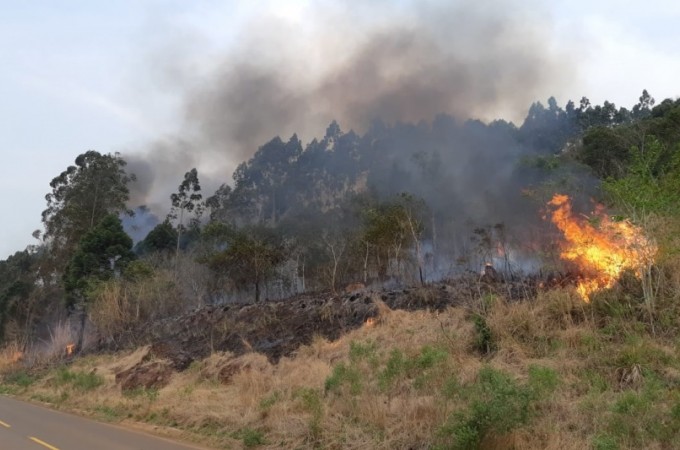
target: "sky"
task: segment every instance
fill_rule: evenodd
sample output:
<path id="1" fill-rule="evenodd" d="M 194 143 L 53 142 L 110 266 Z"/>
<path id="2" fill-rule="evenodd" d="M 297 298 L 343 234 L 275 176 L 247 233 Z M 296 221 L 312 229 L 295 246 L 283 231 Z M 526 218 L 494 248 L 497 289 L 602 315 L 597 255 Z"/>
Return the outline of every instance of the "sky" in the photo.
<path id="1" fill-rule="evenodd" d="M 24 2 L 0 0 L 0 155 L 0 201 L 4 206 L 4 219 L 0 224 L 0 259 L 37 242 L 30 235 L 42 226 L 40 220 L 50 180 L 71 165 L 76 156 L 92 148 L 100 152 L 120 152 L 126 157 L 143 159 L 162 143 L 182 141 L 187 136 L 201 133 L 202 121 L 210 121 L 204 104 L 197 114 L 195 104 L 233 61 L 243 64 L 253 50 L 273 64 L 282 61 L 297 70 L 287 75 L 295 80 L 322 74 L 338 56 L 337 49 L 360 43 L 363 31 L 377 29 L 393 21 L 410 25 L 414 7 L 408 0 L 339 1 L 311 0 L 271 1 L 161 0 L 60 0 L 35 0 Z M 542 102 L 553 94 L 561 105 L 586 95 L 594 104 L 609 100 L 620 106 L 632 107 L 645 87 L 658 100 L 680 97 L 680 4 L 671 1 L 573 0 L 568 2 L 492 0 L 484 3 L 492 16 L 495 4 L 514 12 L 513 5 L 522 4 L 514 23 L 513 33 L 539 33 L 542 49 L 554 56 L 550 74 L 530 93 Z M 221 159 L 187 159 L 187 164 L 202 164 L 207 174 L 228 183 L 233 167 L 249 153 L 237 150 Z M 302 127 L 304 141 L 325 131 L 303 114 L 295 120 L 257 130 L 251 137 L 254 142 L 268 134 L 291 133 L 291 128 Z M 518 122 L 530 104 L 519 107 L 515 103 L 499 103 L 478 113 L 483 120 L 499 117 Z M 199 145 L 211 146 L 211 133 L 207 138 L 190 140 L 186 152 L 193 152 Z M 168 174 L 179 183 L 183 172 Z M 487 10 L 477 6 L 475 15 L 485 15 Z M 471 2 L 461 0 L 460 14 Z M 483 52 L 483 41 L 471 45 Z M 157 154 L 150 164 L 163 164 Z M 465 29 L 457 36 L 465 43 Z M 518 26 L 518 20 L 526 20 L 526 27 Z M 178 150 L 168 153 L 182 159 Z"/>

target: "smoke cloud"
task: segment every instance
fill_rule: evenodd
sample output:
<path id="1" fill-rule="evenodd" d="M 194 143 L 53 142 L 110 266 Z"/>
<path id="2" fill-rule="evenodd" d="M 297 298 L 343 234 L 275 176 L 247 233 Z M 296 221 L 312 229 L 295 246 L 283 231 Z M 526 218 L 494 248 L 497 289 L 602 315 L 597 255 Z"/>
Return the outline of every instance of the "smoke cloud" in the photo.
<path id="1" fill-rule="evenodd" d="M 448 1 L 364 2 L 320 1 L 302 3 L 292 16 L 284 9 L 257 11 L 241 23 L 232 45 L 203 66 L 196 78 L 186 83 L 186 76 L 195 60 L 182 61 L 182 53 L 162 52 L 168 70 L 185 74 L 179 88 L 184 94 L 184 127 L 176 137 L 151 145 L 143 154 L 130 160 L 130 169 L 140 180 L 134 193 L 135 202 L 149 204 L 153 210 L 168 205 L 167 198 L 180 182 L 184 172 L 196 166 L 208 196 L 221 183 L 228 182 L 235 167 L 273 137 L 297 134 L 305 141 L 321 134 L 331 120 L 337 120 L 345 130 L 365 131 L 373 120 L 379 119 L 387 123 L 431 121 L 441 112 L 462 120 L 470 118 L 521 120 L 530 104 L 537 99 L 560 94 L 555 87 L 565 87 L 573 76 L 569 55 L 551 45 L 550 20 L 535 1 L 506 1 L 480 2 L 469 0 Z"/>

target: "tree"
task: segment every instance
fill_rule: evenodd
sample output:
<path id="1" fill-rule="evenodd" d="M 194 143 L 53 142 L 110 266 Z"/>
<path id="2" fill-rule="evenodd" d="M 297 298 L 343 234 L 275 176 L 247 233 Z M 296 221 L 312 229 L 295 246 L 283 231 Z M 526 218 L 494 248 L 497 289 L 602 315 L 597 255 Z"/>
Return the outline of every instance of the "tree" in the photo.
<path id="1" fill-rule="evenodd" d="M 423 229 L 425 206 L 424 202 L 408 194 L 402 193 L 393 200 L 368 208 L 364 212 L 364 221 L 363 240 L 367 246 L 373 249 L 378 266 L 378 270 L 380 277 L 386 276 L 390 267 L 396 265 L 397 275 L 401 275 L 401 264 L 404 257 L 404 251 L 413 244 L 419 271 L 420 282 L 424 284 L 424 277 L 423 268 L 424 262 L 420 242 Z"/>
<path id="2" fill-rule="evenodd" d="M 74 166 L 70 166 L 50 183 L 53 192 L 46 195 L 47 207 L 41 215 L 45 228 L 44 239 L 49 242 L 56 267 L 62 267 L 69 258 L 83 235 L 109 214 L 132 213 L 125 207 L 130 195 L 127 184 L 135 179 L 134 175 L 128 175 L 124 170 L 126 163 L 118 153 L 103 155 L 95 151 L 91 150 L 76 157 Z"/>
<path id="3" fill-rule="evenodd" d="M 185 211 L 190 214 L 194 214 L 190 221 L 190 228 L 197 228 L 205 205 L 201 201 L 202 199 L 201 188 L 198 176 L 197 169 L 194 168 L 184 174 L 184 178 L 179 187 L 177 193 L 171 194 L 172 209 L 169 218 L 178 219 L 176 249 L 176 255 L 179 255 L 181 236 L 184 229 L 184 217 Z"/>
<path id="4" fill-rule="evenodd" d="M 110 214 L 105 217 L 94 227 L 82 237 L 75 252 L 67 265 L 63 278 L 69 303 L 86 301 L 88 291 L 92 283 L 99 281 L 104 281 L 120 274 L 130 261 L 136 259 L 132 249 L 132 240 L 124 231 L 120 220 L 116 215 Z"/>
<path id="5" fill-rule="evenodd" d="M 170 251 L 175 249 L 178 236 L 178 233 L 166 217 L 166 220 L 159 224 L 151 230 L 143 240 L 139 242 L 135 248 L 137 252 L 142 254 L 165 251 Z"/>
<path id="6" fill-rule="evenodd" d="M 5 337 L 5 329 L 8 322 L 15 322 L 24 341 L 28 336 L 30 325 L 32 324 L 33 312 L 32 304 L 30 297 L 35 287 L 35 277 L 34 270 L 37 258 L 35 254 L 25 250 L 17 253 L 0 262 L 0 343 Z M 18 335 L 12 337 L 21 339 Z"/>
<path id="7" fill-rule="evenodd" d="M 132 251 L 132 240 L 124 231 L 120 219 L 115 215 L 111 214 L 106 216 L 95 226 L 82 237 L 75 252 L 67 266 L 63 276 L 64 286 L 66 290 L 68 306 L 80 306 L 81 321 L 76 349 L 82 349 L 83 338 L 87 314 L 87 305 L 92 289 L 96 284 L 120 275 L 124 269 L 135 257 Z"/>
<path id="8" fill-rule="evenodd" d="M 651 113 L 651 110 L 655 103 L 655 99 L 650 95 L 646 89 L 644 89 L 641 96 L 639 98 L 639 102 L 634 106 L 632 110 L 632 114 L 633 118 L 639 119 L 648 117 Z"/>
<path id="9" fill-rule="evenodd" d="M 224 250 L 217 252 L 207 258 L 207 262 L 211 269 L 224 274 L 232 281 L 237 288 L 254 287 L 256 303 L 260 300 L 262 284 L 270 278 L 277 266 L 283 262 L 286 254 L 283 246 L 271 230 L 260 227 L 249 229 L 241 230 L 230 233 Z"/>

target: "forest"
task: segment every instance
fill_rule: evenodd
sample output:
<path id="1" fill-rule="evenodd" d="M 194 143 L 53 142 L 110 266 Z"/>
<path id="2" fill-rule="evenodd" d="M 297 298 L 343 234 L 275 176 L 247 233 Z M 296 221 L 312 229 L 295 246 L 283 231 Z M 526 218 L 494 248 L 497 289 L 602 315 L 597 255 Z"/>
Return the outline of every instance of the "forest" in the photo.
<path id="1" fill-rule="evenodd" d="M 144 184 L 122 154 L 86 151 L 51 181 L 35 244 L 0 261 L 0 392 L 111 422 L 153 425 L 155 431 L 217 448 L 423 448 L 442 449 L 507 448 L 593 449 L 674 448 L 680 437 L 680 359 L 677 352 L 680 323 L 680 99 L 654 100 L 646 89 L 632 108 L 591 104 L 587 98 L 560 107 L 554 98 L 532 104 L 521 126 L 501 120 L 486 123 L 442 114 L 430 123 L 373 122 L 364 132 L 343 131 L 339 123 L 330 122 L 323 137 L 304 144 L 297 136 L 265 142 L 213 193 L 204 192 L 198 168 L 185 167 L 163 211 L 133 202 Z"/>
<path id="2" fill-rule="evenodd" d="M 202 192 L 199 173 L 194 167 L 179 175 L 177 192 L 168 193 L 167 216 L 159 218 L 143 205 L 130 205 L 130 188 L 138 181 L 121 155 L 86 151 L 51 181 L 42 218 L 44 229 L 33 233 L 38 242 L 0 262 L 0 339 L 27 347 L 44 338 L 55 323 L 90 319 L 96 331 L 115 335 L 132 326 L 206 305 L 233 302 L 278 300 L 298 294 L 325 290 L 336 292 L 353 283 L 376 287 L 421 285 L 467 273 L 477 273 L 489 262 L 504 278 L 569 271 L 569 267 L 557 257 L 556 230 L 543 218 L 546 203 L 555 192 L 567 192 L 583 212 L 596 200 L 646 226 L 651 216 L 666 218 L 671 226 L 680 211 L 676 196 L 680 189 L 680 101 L 667 99 L 657 105 L 646 89 L 631 110 L 608 103 L 592 106 L 586 97 L 560 108 L 554 98 L 532 104 L 521 127 L 498 119 L 488 124 L 473 120 L 459 121 L 443 113 L 432 122 L 386 124 L 375 120 L 365 133 L 343 132 L 337 122 L 330 123 L 324 136 L 305 145 L 294 135 L 287 140 L 276 137 L 263 145 L 212 195 Z M 671 255 L 677 250 L 667 230 L 662 254 Z M 144 217 L 142 230 L 131 220 L 134 215 Z M 119 305 L 114 319 L 111 302 Z M 143 237 L 135 243 L 130 235 Z"/>

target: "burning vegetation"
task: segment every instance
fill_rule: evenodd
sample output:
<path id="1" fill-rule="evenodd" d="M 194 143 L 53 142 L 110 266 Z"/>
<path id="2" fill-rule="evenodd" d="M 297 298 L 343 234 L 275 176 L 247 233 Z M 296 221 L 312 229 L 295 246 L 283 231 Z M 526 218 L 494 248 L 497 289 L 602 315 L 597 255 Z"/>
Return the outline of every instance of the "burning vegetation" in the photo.
<path id="1" fill-rule="evenodd" d="M 625 270 L 633 270 L 640 277 L 643 268 L 650 265 L 657 251 L 655 244 L 647 238 L 640 228 L 626 220 L 614 221 L 604 210 L 603 205 L 598 205 L 591 217 L 580 217 L 573 214 L 570 196 L 556 193 L 548 204 L 551 209 L 549 218 L 563 234 L 563 239 L 560 243 L 561 252 L 560 257 L 564 260 L 571 262 L 577 267 L 580 276 L 577 285 L 577 290 L 582 299 L 588 303 L 590 294 L 599 289 L 611 288 Z"/>

